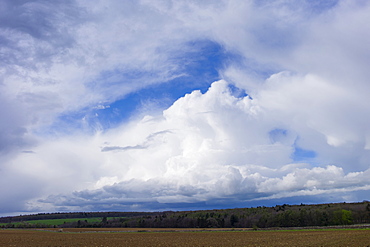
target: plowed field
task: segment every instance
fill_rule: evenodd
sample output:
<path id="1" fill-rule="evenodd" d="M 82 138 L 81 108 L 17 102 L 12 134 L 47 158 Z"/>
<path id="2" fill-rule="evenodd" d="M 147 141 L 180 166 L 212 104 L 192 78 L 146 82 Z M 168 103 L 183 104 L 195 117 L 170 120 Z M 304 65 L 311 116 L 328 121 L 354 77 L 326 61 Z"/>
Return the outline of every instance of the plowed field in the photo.
<path id="1" fill-rule="evenodd" d="M 370 230 L 321 230 L 311 231 L 307 230 L 295 231 L 214 231 L 160 232 L 115 232 L 109 229 L 104 232 L 99 229 L 91 229 L 84 231 L 75 230 L 74 232 L 65 232 L 70 230 L 66 228 L 64 232 L 47 231 L 42 230 L 0 230 L 0 246 L 25 246 L 29 247 L 38 246 L 139 246 L 370 246 Z"/>

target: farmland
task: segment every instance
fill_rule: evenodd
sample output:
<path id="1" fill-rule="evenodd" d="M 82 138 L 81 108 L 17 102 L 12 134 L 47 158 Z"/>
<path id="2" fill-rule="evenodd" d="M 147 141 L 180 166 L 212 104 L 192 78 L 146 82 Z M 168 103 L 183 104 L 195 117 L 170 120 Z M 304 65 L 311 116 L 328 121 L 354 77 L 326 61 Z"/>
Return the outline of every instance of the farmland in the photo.
<path id="1" fill-rule="evenodd" d="M 205 231 L 185 229 L 181 230 L 175 229 L 157 230 L 159 229 L 116 229 L 112 228 L 106 229 L 101 228 L 97 229 L 73 229 L 71 228 L 58 233 L 57 229 L 32 230 L 10 229 L 0 230 L 0 246 L 108 246 L 368 246 L 370 243 L 370 229 L 354 230 L 310 230 L 288 231 L 253 231 L 249 230 L 239 231 Z"/>

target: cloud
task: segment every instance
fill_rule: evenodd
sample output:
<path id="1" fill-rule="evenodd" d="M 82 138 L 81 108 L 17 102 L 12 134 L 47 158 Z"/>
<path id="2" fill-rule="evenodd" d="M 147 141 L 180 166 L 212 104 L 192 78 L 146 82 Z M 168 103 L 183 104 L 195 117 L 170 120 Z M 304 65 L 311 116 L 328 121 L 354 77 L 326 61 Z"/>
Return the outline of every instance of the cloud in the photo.
<path id="1" fill-rule="evenodd" d="M 231 206 L 296 198 L 316 201 L 324 195 L 334 195 L 330 200 L 362 200 L 368 190 L 370 147 L 368 91 L 369 37 L 366 30 L 370 5 L 362 1 L 221 1 L 124 1 L 41 1 L 2 1 L 0 19 L 0 103 L 0 175 L 3 187 L 16 181 L 22 181 L 8 193 L 1 193 L 1 201 L 9 201 L 0 212 L 22 211 L 91 210 L 113 209 L 148 210 L 165 208 Z M 129 117 L 111 128 L 103 129 L 103 111 L 115 111 L 117 102 L 140 90 L 182 83 L 193 84 L 170 106 L 154 111 L 145 97 L 139 100 L 143 106 L 141 111 L 126 113 Z M 201 61 L 216 59 L 205 54 L 203 48 L 211 44 L 225 55 L 218 57 L 220 66 L 213 68 L 223 80 L 210 81 L 198 91 L 199 83 L 183 79 L 208 72 Z M 241 94 L 235 94 L 232 88 L 240 90 Z"/>
<path id="2" fill-rule="evenodd" d="M 262 99 L 255 100 L 247 96 L 235 97 L 226 81 L 214 82 L 204 95 L 197 90 L 179 99 L 160 116 L 147 116 L 140 120 L 95 136 L 87 148 L 90 152 L 90 162 L 80 160 L 80 169 L 68 175 L 72 178 L 68 190 L 60 188 L 61 194 L 54 194 L 32 202 L 30 210 L 37 208 L 70 209 L 80 207 L 86 210 L 96 210 L 100 207 L 108 210 L 120 207 L 125 210 L 137 210 L 164 209 L 171 206 L 181 207 L 181 203 L 195 205 L 208 202 L 210 207 L 231 207 L 235 205 L 247 205 L 256 201 L 303 196 L 319 195 L 342 192 L 346 192 L 342 195 L 337 195 L 336 200 L 342 200 L 347 192 L 368 190 L 369 170 L 354 172 L 345 172 L 343 168 L 335 165 L 315 166 L 307 163 L 293 164 L 292 155 L 301 130 L 293 124 L 287 131 L 277 131 L 275 118 L 265 119 L 277 110 L 273 108 L 270 114 L 266 114 L 263 105 L 258 105 Z M 105 147 L 99 152 L 92 152 L 109 138 L 111 144 Z M 88 171 L 95 171 L 89 177 L 83 169 L 89 166 Z M 84 156 L 69 157 L 71 163 Z M 85 189 L 76 189 L 81 188 L 81 179 L 85 180 Z M 80 144 L 66 148 L 70 152 Z M 327 147 L 339 148 L 323 141 Z M 59 142 L 47 144 L 53 149 L 52 145 L 60 144 Z M 312 147 L 315 152 L 321 153 L 320 149 Z M 75 187 L 75 193 L 66 193 Z M 81 177 L 80 172 L 86 174 Z M 272 139 L 271 133 L 275 133 Z"/>
<path id="3" fill-rule="evenodd" d="M 365 98 L 361 89 L 355 88 L 348 88 L 331 82 L 316 75 L 309 74 L 305 76 L 290 75 L 285 73 L 280 73 L 269 78 L 264 87 L 259 91 L 259 95 L 254 98 L 260 102 L 262 109 L 269 111 L 269 116 L 278 119 L 284 118 L 290 119 L 289 128 L 293 129 L 300 137 L 297 143 L 303 148 L 310 150 L 314 150 L 319 156 L 323 155 L 325 161 L 342 166 L 349 170 L 363 169 L 368 167 L 368 163 L 364 160 L 369 154 L 365 147 L 367 142 L 366 137 L 369 134 L 366 126 L 367 119 L 366 114 L 370 109 L 365 105 Z M 332 155 L 335 150 L 353 150 L 350 152 L 356 152 L 358 160 L 354 159 L 353 153 L 348 155 L 344 153 L 337 153 L 337 155 Z"/>
<path id="4" fill-rule="evenodd" d="M 149 135 L 142 144 L 137 145 L 133 146 L 123 146 L 125 147 L 117 146 L 106 146 L 101 149 L 102 152 L 117 151 L 121 151 L 137 149 L 145 149 L 149 147 L 155 140 L 156 136 L 161 135 L 168 133 L 172 133 L 171 132 L 170 130 L 163 130 L 165 131 L 160 131 Z"/>
<path id="5" fill-rule="evenodd" d="M 120 150 L 120 151 L 136 149 L 145 149 L 146 147 L 139 145 L 135 145 L 137 146 L 127 146 L 123 147 L 117 146 L 110 146 L 104 147 L 100 150 L 103 152 L 116 151 Z"/>
<path id="6" fill-rule="evenodd" d="M 181 31 L 182 25 L 178 26 L 172 23 L 173 18 L 152 10 L 150 6 L 136 2 L 117 3 L 113 1 L 109 2 L 59 1 L 51 3 L 46 1 L 3 1 L 3 12 L 0 33 L 2 68 L 0 72 L 2 96 L 1 100 L 17 106 L 24 117 L 22 122 L 13 122 L 13 124 L 29 132 L 48 133 L 50 125 L 57 126 L 60 117 L 82 111 L 88 112 L 97 106 L 103 106 L 122 98 L 131 93 L 150 85 L 166 82 L 171 79 L 184 75 L 182 63 L 187 61 L 182 58 L 184 51 L 195 49 L 186 45 L 194 36 L 189 37 Z M 138 14 L 144 18 L 138 19 Z M 24 138 L 18 134 L 19 139 Z"/>

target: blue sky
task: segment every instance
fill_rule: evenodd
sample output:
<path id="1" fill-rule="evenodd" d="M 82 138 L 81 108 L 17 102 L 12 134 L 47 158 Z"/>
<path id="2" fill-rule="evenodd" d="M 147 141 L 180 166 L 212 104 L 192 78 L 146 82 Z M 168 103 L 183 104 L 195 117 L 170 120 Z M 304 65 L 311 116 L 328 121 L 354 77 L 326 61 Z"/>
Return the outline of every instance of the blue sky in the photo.
<path id="1" fill-rule="evenodd" d="M 229 59 L 232 59 L 233 55 L 228 53 L 219 45 L 210 41 L 193 41 L 190 45 L 195 49 L 182 55 L 179 59 L 182 66 L 178 72 L 179 76 L 170 80 L 166 80 L 130 93 L 122 98 L 110 103 L 108 108 L 102 109 L 94 109 L 92 113 L 98 113 L 98 121 L 102 124 L 102 128 L 109 128 L 126 121 L 146 104 L 152 104 L 162 110 L 171 106 L 174 101 L 195 90 L 207 91 L 210 83 L 221 79 L 218 71 L 227 65 Z M 139 78 L 143 76 L 138 72 L 132 76 Z M 114 75 L 116 72 L 110 72 Z"/>
<path id="2" fill-rule="evenodd" d="M 1 194 L 0 215 L 8 215 L 43 212 L 82 211 L 141 211 L 203 209 L 245 207 L 282 204 L 318 203 L 369 200 L 370 180 L 370 107 L 368 103 L 369 86 L 370 37 L 366 29 L 370 16 L 370 5 L 365 1 L 293 1 L 285 0 L 263 1 L 170 1 L 93 1 L 76 0 L 64 1 L 19 1 L 3 0 L 0 4 L 0 103 L 0 174 Z"/>

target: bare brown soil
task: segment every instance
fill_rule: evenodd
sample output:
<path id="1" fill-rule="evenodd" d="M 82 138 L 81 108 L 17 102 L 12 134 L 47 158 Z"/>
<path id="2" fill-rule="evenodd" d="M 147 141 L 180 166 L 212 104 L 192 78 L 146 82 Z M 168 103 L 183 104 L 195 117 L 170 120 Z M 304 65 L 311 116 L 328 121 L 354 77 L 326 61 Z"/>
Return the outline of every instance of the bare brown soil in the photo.
<path id="1" fill-rule="evenodd" d="M 38 246 L 141 246 L 370 246 L 370 230 L 320 230 L 312 231 L 307 230 L 295 231 L 188 231 L 178 231 L 175 229 L 161 229 L 161 232 L 154 232 L 158 229 L 139 229 L 135 229 L 136 232 L 121 232 L 125 229 L 66 229 L 62 232 L 43 230 L 14 230 L 8 229 L 4 230 L 0 230 L 0 246 L 27 246 L 31 247 Z M 163 230 L 171 230 L 174 232 L 164 232 Z"/>

